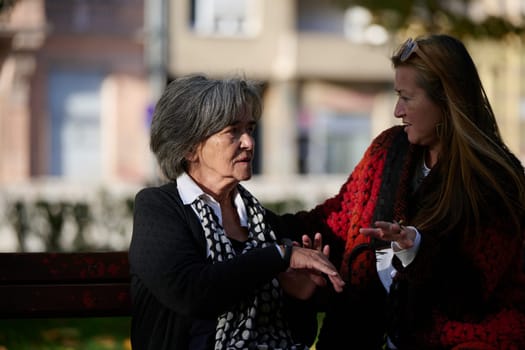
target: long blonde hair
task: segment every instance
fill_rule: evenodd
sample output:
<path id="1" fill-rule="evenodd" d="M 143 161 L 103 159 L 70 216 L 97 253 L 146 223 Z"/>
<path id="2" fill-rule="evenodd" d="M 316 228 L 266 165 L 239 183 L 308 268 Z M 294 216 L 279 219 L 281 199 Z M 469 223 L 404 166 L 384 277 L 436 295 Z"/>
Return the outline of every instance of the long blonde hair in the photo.
<path id="1" fill-rule="evenodd" d="M 440 185 L 431 193 L 433 197 L 417 216 L 418 224 L 421 229 L 430 228 L 437 225 L 446 230 L 453 230 L 459 224 L 468 226 L 469 232 L 476 233 L 480 231 L 487 208 L 502 207 L 509 216 L 504 221 L 512 226 L 512 232 L 518 234 L 522 228 L 525 198 L 525 176 L 521 164 L 504 143 L 501 137 L 494 114 L 472 59 L 462 42 L 448 35 L 430 35 L 411 42 L 411 47 L 404 46 L 391 58 L 394 68 L 401 66 L 411 66 L 418 71 L 418 84 L 442 110 L 444 117 L 439 126 L 438 136 L 441 142 L 441 150 L 436 170 L 441 178 Z"/>

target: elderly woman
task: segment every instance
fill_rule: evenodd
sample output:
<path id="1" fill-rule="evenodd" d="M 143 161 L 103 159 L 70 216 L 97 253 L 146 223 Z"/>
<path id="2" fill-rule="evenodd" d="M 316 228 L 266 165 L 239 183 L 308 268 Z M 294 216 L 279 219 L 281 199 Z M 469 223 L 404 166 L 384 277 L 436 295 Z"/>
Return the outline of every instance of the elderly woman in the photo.
<path id="1" fill-rule="evenodd" d="M 131 337 L 133 350 L 193 349 L 304 349 L 306 344 L 296 344 L 283 310 L 283 292 L 280 280 L 292 294 L 312 289 L 308 281 L 296 288 L 297 273 L 282 273 L 289 268 L 326 274 L 339 292 L 344 284 L 327 257 L 327 250 L 302 248 L 279 240 L 277 216 L 266 210 L 240 183 L 251 178 L 254 152 L 253 132 L 261 113 L 261 103 L 257 86 L 244 79 L 214 80 L 198 74 L 174 80 L 167 88 L 157 104 L 152 122 L 150 146 L 168 182 L 163 186 L 143 189 L 136 195 L 132 241 L 129 253 L 132 281 L 133 313 Z M 322 283 L 313 273 L 311 281 Z"/>

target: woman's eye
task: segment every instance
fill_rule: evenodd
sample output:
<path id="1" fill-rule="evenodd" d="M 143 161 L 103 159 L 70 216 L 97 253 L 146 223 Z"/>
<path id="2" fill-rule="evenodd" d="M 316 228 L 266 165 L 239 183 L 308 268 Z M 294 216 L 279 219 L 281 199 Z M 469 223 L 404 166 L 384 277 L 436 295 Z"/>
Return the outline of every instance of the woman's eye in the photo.
<path id="1" fill-rule="evenodd" d="M 396 90 L 396 94 L 398 98 L 399 99 L 400 99 L 404 101 L 408 101 L 409 99 L 409 97 L 404 95 L 403 96 L 401 92 L 397 92 Z"/>
<path id="2" fill-rule="evenodd" d="M 228 134 L 234 135 L 238 132 L 238 128 L 234 127 L 228 127 L 223 131 Z"/>

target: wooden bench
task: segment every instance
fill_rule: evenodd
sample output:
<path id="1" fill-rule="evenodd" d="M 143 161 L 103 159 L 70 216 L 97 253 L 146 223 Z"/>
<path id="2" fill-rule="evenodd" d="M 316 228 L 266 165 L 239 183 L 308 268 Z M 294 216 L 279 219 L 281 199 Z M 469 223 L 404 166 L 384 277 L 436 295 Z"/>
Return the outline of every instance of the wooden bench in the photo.
<path id="1" fill-rule="evenodd" d="M 0 319 L 19 318 L 99 317 L 108 316 L 131 316 L 130 282 L 128 256 L 128 252 L 83 252 L 81 253 L 0 253 Z"/>
<path id="2" fill-rule="evenodd" d="M 0 318 L 47 318 L 80 317 L 127 316 L 131 314 L 129 265 L 127 252 L 83 252 L 81 253 L 0 253 Z"/>

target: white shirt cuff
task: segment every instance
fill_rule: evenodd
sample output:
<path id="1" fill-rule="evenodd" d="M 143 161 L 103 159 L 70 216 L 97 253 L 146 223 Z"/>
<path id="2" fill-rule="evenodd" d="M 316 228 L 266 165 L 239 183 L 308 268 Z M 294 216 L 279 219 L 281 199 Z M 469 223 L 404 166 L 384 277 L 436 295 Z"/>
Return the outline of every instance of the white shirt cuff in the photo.
<path id="1" fill-rule="evenodd" d="M 419 249 L 421 240 L 421 236 L 419 232 L 415 227 L 411 226 L 406 227 L 415 230 L 416 234 L 414 241 L 414 245 L 410 248 L 406 249 L 402 249 L 397 242 L 393 241 L 391 242 L 391 246 L 393 250 L 395 255 L 399 258 L 403 266 L 404 267 L 408 266 L 413 261 L 416 256 Z"/>

